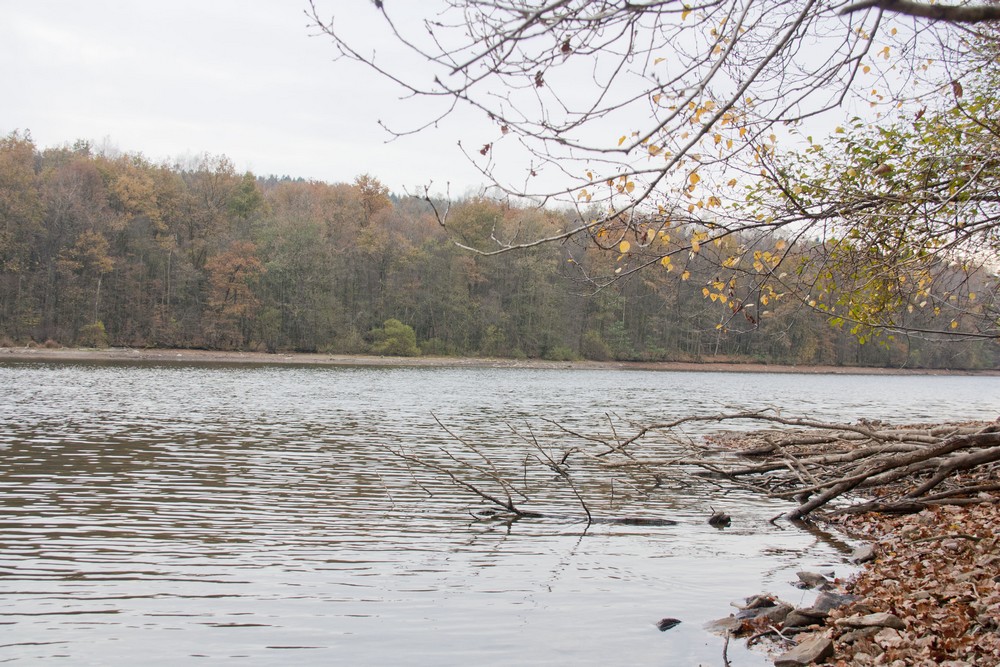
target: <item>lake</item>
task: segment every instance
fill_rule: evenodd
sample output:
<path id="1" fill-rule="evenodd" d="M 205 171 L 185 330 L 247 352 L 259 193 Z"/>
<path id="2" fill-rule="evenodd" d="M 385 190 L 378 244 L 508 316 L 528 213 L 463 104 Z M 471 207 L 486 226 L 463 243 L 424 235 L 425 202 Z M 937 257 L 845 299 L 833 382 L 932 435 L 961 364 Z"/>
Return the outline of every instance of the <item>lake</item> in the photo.
<path id="1" fill-rule="evenodd" d="M 778 407 L 784 415 L 845 422 L 865 418 L 902 422 L 997 418 L 1000 381 L 998 377 L 751 374 L 491 368 L 397 368 L 5 362 L 0 371 L 0 661 L 83 665 L 270 664 L 451 665 L 721 665 L 723 640 L 702 629 L 704 622 L 730 614 L 729 601 L 768 590 L 796 604 L 813 598 L 789 585 L 800 568 L 852 572 L 844 563 L 844 541 L 767 521 L 789 507 L 677 470 L 657 486 L 598 467 L 588 455 L 602 449 L 564 431 L 607 437 L 635 432 L 635 425 L 690 415 Z M 529 506 L 553 515 L 505 524 L 474 517 L 487 504 L 454 484 L 443 469 L 485 487 L 489 482 L 469 465 L 533 486 Z M 572 492 L 535 459 L 579 447 L 570 467 L 589 508 L 599 518 L 630 516 L 670 518 L 679 523 L 670 526 L 588 525 Z M 770 664 L 734 640 L 727 651 L 734 666 Z M 660 437 L 641 445 L 645 453 L 678 454 L 687 443 Z M 733 514 L 733 527 L 721 531 L 705 523 L 713 507 Z M 666 616 L 681 618 L 681 625 L 661 634 L 653 623 Z M 394 451 L 438 464 L 436 471 L 404 460 Z M 684 432 L 691 438 L 722 427 L 699 425 Z"/>

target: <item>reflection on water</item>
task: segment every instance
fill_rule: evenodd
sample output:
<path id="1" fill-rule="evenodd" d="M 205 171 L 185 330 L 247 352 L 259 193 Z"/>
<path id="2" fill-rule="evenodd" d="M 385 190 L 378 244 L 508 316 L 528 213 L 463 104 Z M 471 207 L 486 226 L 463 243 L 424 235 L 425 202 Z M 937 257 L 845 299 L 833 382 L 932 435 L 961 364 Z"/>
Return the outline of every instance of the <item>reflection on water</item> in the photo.
<path id="1" fill-rule="evenodd" d="M 70 658 L 71 664 L 175 664 L 199 657 L 244 664 L 622 664 L 679 665 L 720 663 L 721 641 L 700 629 L 703 622 L 728 613 L 727 601 L 765 588 L 799 602 L 803 595 L 787 585 L 801 565 L 840 564 L 841 554 L 822 537 L 766 523 L 785 506 L 681 476 L 648 493 L 624 477 L 611 484 L 583 466 L 575 470 L 598 515 L 666 516 L 680 524 L 660 527 L 597 524 L 585 530 L 578 507 L 563 490 L 532 497 L 533 505 L 552 508 L 559 517 L 505 524 L 474 521 L 468 512 L 481 506 L 438 474 L 404 465 L 387 447 L 440 458 L 440 448 L 462 454 L 433 416 L 475 443 L 506 471 L 518 471 L 531 448 L 509 428 L 533 435 L 548 449 L 571 444 L 547 419 L 587 433 L 608 432 L 608 414 L 636 422 L 767 406 L 824 419 L 886 418 L 902 421 L 994 417 L 997 378 L 746 375 L 496 369 L 406 369 L 6 364 L 0 372 L 0 659 L 33 664 Z M 704 524 L 709 504 L 735 515 L 735 527 L 721 532 Z M 740 665 L 767 664 L 733 644 L 728 653 Z M 664 615 L 680 617 L 683 625 L 662 634 L 652 624 Z"/>

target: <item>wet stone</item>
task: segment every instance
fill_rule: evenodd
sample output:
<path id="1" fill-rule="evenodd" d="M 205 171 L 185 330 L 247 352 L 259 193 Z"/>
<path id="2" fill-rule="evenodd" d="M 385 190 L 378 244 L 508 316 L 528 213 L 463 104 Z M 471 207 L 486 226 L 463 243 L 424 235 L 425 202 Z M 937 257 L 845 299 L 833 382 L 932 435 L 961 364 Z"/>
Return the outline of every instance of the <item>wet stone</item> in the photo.
<path id="1" fill-rule="evenodd" d="M 859 598 L 852 595 L 829 592 L 822 592 L 817 597 L 811 609 L 817 612 L 827 612 L 842 607 L 859 600 Z"/>
<path id="2" fill-rule="evenodd" d="M 820 662 L 833 655 L 833 640 L 826 635 L 820 634 L 805 638 L 793 649 L 775 659 L 774 663 L 775 667 L 802 667 Z"/>
<path id="3" fill-rule="evenodd" d="M 864 545 L 854 551 L 849 558 L 850 561 L 857 564 L 862 564 L 874 560 L 876 555 L 875 549 L 874 545 Z"/>
<path id="4" fill-rule="evenodd" d="M 802 588 L 816 588 L 828 584 L 829 580 L 822 574 L 802 571 L 797 573 L 797 575 L 799 582 L 798 586 Z"/>
<path id="5" fill-rule="evenodd" d="M 860 615 L 836 620 L 837 625 L 844 627 L 864 628 L 867 627 L 886 627 L 901 630 L 905 628 L 903 621 L 895 615 L 884 612 L 880 612 L 862 616 Z"/>
<path id="6" fill-rule="evenodd" d="M 715 620 L 708 623 L 704 626 L 706 630 L 715 633 L 724 634 L 727 632 L 736 632 L 742 625 L 742 621 L 733 614 L 727 617 Z"/>

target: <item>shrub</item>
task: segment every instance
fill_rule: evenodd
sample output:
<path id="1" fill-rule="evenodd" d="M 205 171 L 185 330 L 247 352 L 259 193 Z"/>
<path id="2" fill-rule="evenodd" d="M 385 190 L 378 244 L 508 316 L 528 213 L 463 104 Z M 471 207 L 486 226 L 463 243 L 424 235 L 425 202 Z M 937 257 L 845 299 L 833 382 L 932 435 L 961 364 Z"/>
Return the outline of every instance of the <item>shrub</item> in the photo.
<path id="1" fill-rule="evenodd" d="M 435 337 L 428 340 L 420 344 L 420 350 L 423 355 L 436 356 L 453 356 L 457 354 L 457 348 L 451 343 Z"/>
<path id="2" fill-rule="evenodd" d="M 608 361 L 612 356 L 610 348 L 597 331 L 591 330 L 585 333 L 581 339 L 580 348 L 581 355 L 586 359 L 597 361 Z"/>
<path id="3" fill-rule="evenodd" d="M 564 345 L 557 345 L 547 350 L 544 356 L 545 359 L 555 361 L 573 361 L 577 359 L 577 356 L 572 349 Z"/>
<path id="4" fill-rule="evenodd" d="M 83 326 L 80 330 L 78 338 L 78 342 L 82 347 L 104 348 L 108 347 L 108 338 L 103 321 L 95 321 L 97 322 Z M 47 340 L 46 347 L 49 346 Z"/>
<path id="5" fill-rule="evenodd" d="M 420 350 L 417 346 L 415 333 L 412 328 L 395 319 L 389 319 L 384 322 L 383 327 L 374 329 L 369 333 L 372 340 L 371 351 L 374 354 L 392 356 L 420 356 Z"/>

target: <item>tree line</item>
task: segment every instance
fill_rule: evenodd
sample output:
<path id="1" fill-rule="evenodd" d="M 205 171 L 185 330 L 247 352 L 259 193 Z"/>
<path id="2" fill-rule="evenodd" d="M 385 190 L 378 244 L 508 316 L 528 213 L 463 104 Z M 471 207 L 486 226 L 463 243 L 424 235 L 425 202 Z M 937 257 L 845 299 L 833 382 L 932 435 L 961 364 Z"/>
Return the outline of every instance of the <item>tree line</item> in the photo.
<path id="1" fill-rule="evenodd" d="M 718 273 L 737 238 L 700 243 L 696 228 L 656 226 L 656 243 L 685 250 L 668 262 L 597 287 L 591 277 L 621 271 L 624 256 L 635 259 L 644 239 L 609 250 L 586 236 L 486 257 L 461 248 L 556 235 L 573 223 L 576 211 L 518 205 L 480 196 L 449 202 L 392 194 L 377 178 L 364 174 L 348 185 L 239 173 L 226 157 L 207 155 L 179 164 L 154 163 L 140 154 L 97 152 L 87 143 L 40 149 L 26 132 L 0 137 L 0 345 L 46 344 L 390 354 L 473 355 L 556 359 L 677 360 L 723 359 L 777 363 L 968 368 L 996 367 L 1000 353 L 994 341 L 941 342 L 928 337 L 898 336 L 867 342 L 796 300 L 772 292 L 755 311 L 726 309 L 726 278 Z M 782 255 L 807 257 L 820 240 L 789 239 Z"/>

